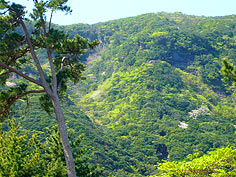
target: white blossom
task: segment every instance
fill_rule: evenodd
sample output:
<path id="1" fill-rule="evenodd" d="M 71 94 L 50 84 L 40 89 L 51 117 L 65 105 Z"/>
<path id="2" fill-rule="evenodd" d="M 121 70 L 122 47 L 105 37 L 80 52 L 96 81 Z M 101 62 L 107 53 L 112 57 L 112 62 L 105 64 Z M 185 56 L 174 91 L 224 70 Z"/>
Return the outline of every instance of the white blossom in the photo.
<path id="1" fill-rule="evenodd" d="M 16 85 L 16 84 L 12 82 L 8 82 L 7 80 L 6 85 L 6 86 L 11 87 L 17 86 Z"/>
<path id="2" fill-rule="evenodd" d="M 189 117 L 195 119 L 199 116 L 202 115 L 210 115 L 209 109 L 207 107 L 203 106 L 200 107 L 200 108 L 196 110 L 191 110 L 193 111 L 189 112 Z"/>
<path id="3" fill-rule="evenodd" d="M 180 122 L 178 126 L 181 128 L 185 129 L 188 128 L 188 124 L 184 123 L 185 122 Z"/>

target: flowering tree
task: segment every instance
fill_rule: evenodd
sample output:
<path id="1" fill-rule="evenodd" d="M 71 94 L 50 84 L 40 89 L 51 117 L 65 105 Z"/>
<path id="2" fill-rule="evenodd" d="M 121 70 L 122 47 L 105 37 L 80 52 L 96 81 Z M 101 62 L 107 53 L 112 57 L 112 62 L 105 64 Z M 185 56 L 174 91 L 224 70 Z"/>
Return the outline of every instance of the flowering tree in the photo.
<path id="1" fill-rule="evenodd" d="M 203 106 L 202 105 L 199 109 L 193 110 L 190 112 L 189 113 L 189 117 L 195 119 L 199 116 L 202 115 L 210 115 L 209 110 L 207 107 Z"/>

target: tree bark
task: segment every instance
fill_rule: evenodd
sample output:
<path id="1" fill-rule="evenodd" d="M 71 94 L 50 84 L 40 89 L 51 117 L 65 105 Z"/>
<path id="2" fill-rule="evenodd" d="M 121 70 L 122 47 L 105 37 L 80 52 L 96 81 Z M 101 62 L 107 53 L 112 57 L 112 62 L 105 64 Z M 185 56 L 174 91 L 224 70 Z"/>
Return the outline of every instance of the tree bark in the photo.
<path id="1" fill-rule="evenodd" d="M 1 63 L 0 63 L 3 67 L 8 69 L 9 71 L 14 72 L 18 74 L 28 80 L 38 85 L 42 86 L 51 99 L 53 104 L 54 111 L 56 116 L 56 120 L 58 125 L 60 136 L 64 152 L 65 159 L 66 161 L 67 171 L 68 177 L 76 177 L 76 174 L 75 165 L 69 140 L 66 129 L 64 117 L 61 107 L 57 91 L 57 81 L 55 69 L 53 63 L 53 61 L 51 57 L 51 52 L 47 46 L 48 57 L 53 78 L 52 87 L 51 89 L 46 80 L 45 77 L 44 72 L 37 56 L 28 30 L 22 18 L 21 14 L 20 14 L 16 11 L 15 10 L 10 8 L 9 10 L 15 13 L 19 19 L 18 19 L 24 31 L 30 50 L 30 52 L 37 68 L 41 81 L 41 82 L 35 80 L 19 72 L 14 69 L 8 67 Z M 44 29 L 47 30 L 46 29 L 43 25 L 43 29 Z M 36 0 L 37 5 L 38 1 Z M 44 30 L 45 34 L 46 36 L 46 31 L 45 32 Z"/>
<path id="2" fill-rule="evenodd" d="M 61 140 L 64 152 L 65 159 L 66 161 L 67 171 L 68 177 L 76 177 L 75 165 L 71 148 L 69 141 L 65 124 L 64 114 L 63 114 L 60 103 L 59 98 L 57 94 L 56 94 L 51 97 L 54 109 L 55 115 L 56 115 L 56 119 L 58 126 Z"/>

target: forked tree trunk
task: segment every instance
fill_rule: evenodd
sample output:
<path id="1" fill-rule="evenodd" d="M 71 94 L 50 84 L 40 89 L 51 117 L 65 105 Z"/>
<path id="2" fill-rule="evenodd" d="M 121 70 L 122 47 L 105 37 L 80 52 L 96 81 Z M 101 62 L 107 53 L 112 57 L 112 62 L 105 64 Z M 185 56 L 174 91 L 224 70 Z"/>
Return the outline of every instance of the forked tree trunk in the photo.
<path id="1" fill-rule="evenodd" d="M 41 65 L 37 56 L 33 45 L 31 39 L 30 35 L 26 26 L 21 16 L 16 13 L 20 20 L 20 24 L 21 24 L 26 36 L 27 42 L 28 43 L 30 48 L 30 52 L 37 68 L 42 83 L 36 83 L 38 82 L 31 79 L 30 81 L 39 85 L 43 87 L 51 99 L 53 104 L 54 110 L 56 116 L 56 120 L 58 125 L 60 136 L 64 152 L 65 159 L 66 161 L 67 171 L 68 177 L 76 177 L 75 165 L 70 144 L 69 145 L 69 140 L 66 129 L 64 117 L 61 107 L 57 91 L 57 81 L 55 69 L 53 63 L 51 56 L 50 50 L 47 46 L 47 50 L 49 59 L 50 67 L 52 72 L 53 80 L 53 89 L 50 88 L 45 78 L 43 69 L 42 69 Z"/>
<path id="2" fill-rule="evenodd" d="M 75 165 L 72 153 L 72 150 L 69 141 L 65 124 L 64 114 L 63 114 L 60 103 L 58 96 L 59 95 L 53 95 L 55 96 L 51 97 L 54 109 L 55 114 L 56 116 L 56 120 L 58 125 L 61 141 L 63 146 L 64 154 L 66 162 L 67 170 L 68 177 L 76 177 Z"/>

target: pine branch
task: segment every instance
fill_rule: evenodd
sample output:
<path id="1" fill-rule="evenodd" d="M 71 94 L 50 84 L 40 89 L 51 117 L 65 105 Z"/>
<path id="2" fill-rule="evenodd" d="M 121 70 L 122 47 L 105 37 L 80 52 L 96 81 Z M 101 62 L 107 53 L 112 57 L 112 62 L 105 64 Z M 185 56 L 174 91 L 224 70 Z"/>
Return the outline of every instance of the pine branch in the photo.
<path id="1" fill-rule="evenodd" d="M 11 12 L 15 13 L 15 15 L 19 18 L 15 20 L 18 21 L 22 27 L 24 32 L 26 36 L 26 40 L 29 46 L 30 50 L 30 52 L 34 61 L 40 76 L 42 83 L 41 83 L 37 81 L 35 83 L 35 80 L 23 74 L 21 74 L 22 77 L 27 78 L 28 81 L 30 78 L 30 81 L 39 85 L 43 87 L 49 95 L 52 95 L 52 92 L 46 81 L 43 70 L 35 52 L 31 39 L 30 35 L 26 26 L 22 18 L 21 14 L 17 13 L 19 12 L 15 10 L 9 6 L 8 8 Z M 15 71 L 12 72 L 20 72 L 14 69 Z M 24 77 L 25 76 L 27 77 Z"/>
<path id="2" fill-rule="evenodd" d="M 0 56 L 12 58 L 11 59 L 10 61 L 9 64 L 13 62 L 16 62 L 16 60 L 21 58 L 27 54 L 30 50 L 31 49 L 26 48 L 23 52 L 22 50 L 22 54 L 21 52 L 18 56 L 11 56 L 12 53 L 11 52 L 5 53 L 0 53 Z"/>
<path id="3" fill-rule="evenodd" d="M 33 45 L 31 41 L 30 36 L 26 27 L 22 19 L 20 20 L 21 26 L 22 26 L 24 31 L 26 35 L 27 41 L 29 45 L 31 54 L 35 62 L 37 69 L 39 72 L 40 78 L 42 79 L 43 85 L 47 85 L 47 84 L 44 74 L 43 70 L 39 61 L 34 50 Z"/>
<path id="4" fill-rule="evenodd" d="M 53 62 L 52 56 L 52 52 L 49 46 L 46 47 L 46 48 L 49 62 L 52 76 L 52 91 L 51 89 L 48 91 L 46 92 L 49 92 L 49 95 L 53 96 L 53 92 L 55 95 L 57 92 L 57 80 L 55 68 Z M 43 17 L 41 13 L 40 17 L 43 33 L 44 37 L 46 37 L 47 39 L 48 35 L 46 30 L 45 21 Z M 30 39 L 26 33 L 28 33 L 28 32 L 23 21 L 22 19 L 21 22 L 20 22 L 25 32 L 28 42 L 30 46 L 31 49 L 32 44 L 30 45 L 31 42 Z M 39 4 L 38 0 L 35 0 L 35 3 L 38 4 Z M 39 73 L 41 72 L 38 69 Z M 47 85 L 46 83 L 43 85 Z M 37 67 L 37 62 L 36 65 Z"/>
<path id="5" fill-rule="evenodd" d="M 19 75 L 27 80 L 36 84 L 40 86 L 44 87 L 42 83 L 28 76 L 13 68 L 5 64 L 0 62 L 0 66 L 2 66 L 4 68 L 9 70 L 9 72 L 13 72 Z"/>
<path id="6" fill-rule="evenodd" d="M 50 32 L 51 28 L 52 19 L 53 13 L 54 11 L 52 9 L 49 22 L 48 32 Z"/>
<path id="7" fill-rule="evenodd" d="M 52 85 L 53 93 L 57 93 L 57 78 L 55 68 L 53 62 L 52 56 L 52 52 L 49 46 L 46 47 L 46 48 L 49 62 L 52 76 Z M 42 23 L 42 28 L 44 37 L 46 37 L 47 39 L 48 35 L 46 31 L 46 28 L 44 19 L 42 15 L 40 15 L 40 16 Z"/>
<path id="8" fill-rule="evenodd" d="M 5 107 L 1 113 L 0 111 L 0 115 L 4 115 L 16 101 L 21 98 L 29 94 L 36 93 L 42 93 L 46 91 L 44 90 L 32 90 L 27 92 L 26 92 L 22 94 L 15 96 L 13 100 L 8 104 L 9 105 Z"/>
<path id="9" fill-rule="evenodd" d="M 11 73 L 12 73 L 12 71 L 8 71 L 6 72 L 5 72 L 1 74 L 0 73 L 0 77 L 7 75 Z"/>
<path id="10" fill-rule="evenodd" d="M 25 33 L 26 37 L 30 50 L 30 52 L 34 61 L 38 71 L 41 79 L 42 81 L 41 86 L 44 87 L 44 88 L 49 95 L 51 96 L 53 95 L 52 92 L 51 88 L 49 87 L 45 78 L 43 70 L 39 61 L 39 59 L 38 59 L 33 46 L 29 33 L 25 24 L 22 18 L 20 17 L 22 16 L 17 16 L 21 19 L 19 21 Z"/>
<path id="11" fill-rule="evenodd" d="M 0 15 L 4 15 L 8 13 L 9 10 L 7 10 L 5 11 L 0 13 Z"/>
<path id="12" fill-rule="evenodd" d="M 27 48 L 21 53 L 21 54 L 13 58 L 16 60 L 23 57 L 24 56 L 31 50 Z"/>
<path id="13" fill-rule="evenodd" d="M 60 71 L 63 71 L 64 69 L 64 61 L 68 58 L 64 57 L 63 57 L 61 62 L 61 66 Z M 61 80 L 58 85 L 58 92 L 60 92 L 62 84 L 62 80 Z"/>

